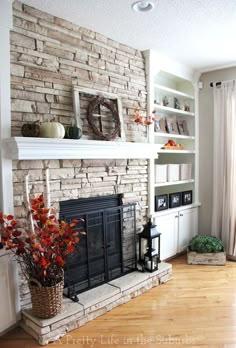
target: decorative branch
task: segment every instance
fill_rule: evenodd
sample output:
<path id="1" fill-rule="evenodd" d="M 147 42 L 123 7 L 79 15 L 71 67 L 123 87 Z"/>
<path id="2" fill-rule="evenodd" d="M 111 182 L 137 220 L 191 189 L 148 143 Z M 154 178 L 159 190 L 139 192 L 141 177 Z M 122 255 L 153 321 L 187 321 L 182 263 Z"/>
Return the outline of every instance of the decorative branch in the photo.
<path id="1" fill-rule="evenodd" d="M 50 178 L 49 172 L 48 161 L 45 161 L 46 168 L 44 168 L 44 206 L 49 209 L 48 215 L 50 215 L 51 201 L 50 191 L 50 187 L 49 176 Z"/>
<path id="2" fill-rule="evenodd" d="M 29 193 L 29 174 L 26 174 L 24 178 L 24 204 L 26 208 L 27 212 L 27 215 L 29 223 L 29 232 L 33 234 L 34 234 L 34 225 L 32 213 L 31 208 Z"/>

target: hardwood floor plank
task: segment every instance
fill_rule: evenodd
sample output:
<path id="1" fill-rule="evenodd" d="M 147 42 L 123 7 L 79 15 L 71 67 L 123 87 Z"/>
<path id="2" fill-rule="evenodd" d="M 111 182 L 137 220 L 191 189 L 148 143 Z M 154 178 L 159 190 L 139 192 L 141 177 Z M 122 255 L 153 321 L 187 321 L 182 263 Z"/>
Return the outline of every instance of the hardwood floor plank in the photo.
<path id="1" fill-rule="evenodd" d="M 170 261 L 173 265 L 173 279 L 159 287 L 155 288 L 123 305 L 118 307 L 80 328 L 68 334 L 58 341 L 48 346 L 56 348 L 68 348 L 72 347 L 87 348 L 118 348 L 128 346 L 132 347 L 167 348 L 175 347 L 196 348 L 236 348 L 236 262 L 227 262 L 226 266 L 215 266 L 187 265 L 185 257 L 182 256 Z M 0 348 L 33 348 L 40 347 L 38 343 L 21 329 L 17 328 L 0 338 Z"/>

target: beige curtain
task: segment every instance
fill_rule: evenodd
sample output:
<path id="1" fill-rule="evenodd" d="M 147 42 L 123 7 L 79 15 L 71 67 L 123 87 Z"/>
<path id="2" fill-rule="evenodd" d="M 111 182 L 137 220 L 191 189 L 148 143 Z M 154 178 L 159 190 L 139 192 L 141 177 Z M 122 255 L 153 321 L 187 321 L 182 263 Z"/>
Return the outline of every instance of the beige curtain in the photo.
<path id="1" fill-rule="evenodd" d="M 227 82 L 222 82 L 220 87 L 214 86 L 214 144 L 213 167 L 213 202 L 212 225 L 212 234 L 222 239 L 225 246 L 226 251 L 229 256 L 236 257 L 236 87 L 234 81 L 225 81 Z"/>

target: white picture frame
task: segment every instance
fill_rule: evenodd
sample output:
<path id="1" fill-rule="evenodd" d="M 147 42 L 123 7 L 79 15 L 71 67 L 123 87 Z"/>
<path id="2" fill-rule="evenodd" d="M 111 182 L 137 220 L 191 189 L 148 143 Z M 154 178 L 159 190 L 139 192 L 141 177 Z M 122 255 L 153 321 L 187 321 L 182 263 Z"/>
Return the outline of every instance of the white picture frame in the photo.
<path id="1" fill-rule="evenodd" d="M 126 139 L 124 127 L 123 117 L 122 110 L 122 102 L 121 97 L 115 94 L 101 91 L 88 88 L 85 88 L 77 86 L 73 86 L 73 101 L 75 120 L 75 126 L 76 126 L 82 129 L 83 127 L 81 118 L 80 107 L 80 95 L 83 94 L 87 94 L 93 96 L 91 97 L 101 96 L 104 98 L 114 101 L 116 101 L 117 105 L 117 109 L 120 123 L 120 133 L 118 137 L 117 136 L 116 141 L 125 141 Z M 84 136 L 83 134 L 82 138 L 85 139 L 92 139 L 92 136 Z"/>

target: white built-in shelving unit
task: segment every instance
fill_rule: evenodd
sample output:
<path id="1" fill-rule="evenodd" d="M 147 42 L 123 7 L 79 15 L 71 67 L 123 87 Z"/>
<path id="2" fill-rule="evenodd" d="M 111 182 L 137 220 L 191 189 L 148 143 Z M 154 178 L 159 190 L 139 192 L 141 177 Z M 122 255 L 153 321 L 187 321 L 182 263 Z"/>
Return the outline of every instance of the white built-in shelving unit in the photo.
<path id="1" fill-rule="evenodd" d="M 144 54 L 146 62 L 146 70 L 148 93 L 148 113 L 151 114 L 155 109 L 155 116 L 158 121 L 162 119 L 162 128 L 156 127 L 150 127 L 149 134 L 149 142 L 154 144 L 157 150 L 155 158 L 149 159 L 149 213 L 157 227 L 162 234 L 161 249 L 161 258 L 164 259 L 171 257 L 186 249 L 188 243 L 192 236 L 198 233 L 198 208 L 200 204 L 198 200 L 198 96 L 197 83 L 194 82 L 193 72 L 189 69 L 175 62 L 167 61 L 160 58 L 155 52 L 145 50 Z M 155 171 L 156 165 L 167 165 L 169 164 L 191 164 L 192 168 L 191 176 L 184 180 L 171 181 L 155 182 Z M 187 205 L 181 205 L 175 208 L 170 208 L 156 211 L 155 201 L 158 196 L 167 195 L 169 201 L 170 194 L 185 191 L 192 191 L 192 203 Z M 187 128 L 187 132 L 180 132 L 178 128 L 172 131 L 176 133 L 169 133 L 170 127 L 163 128 L 163 121 L 166 122 L 176 122 L 177 125 L 184 121 Z M 178 144 L 182 144 L 183 149 L 162 149 L 163 145 L 169 140 L 173 140 Z"/>

